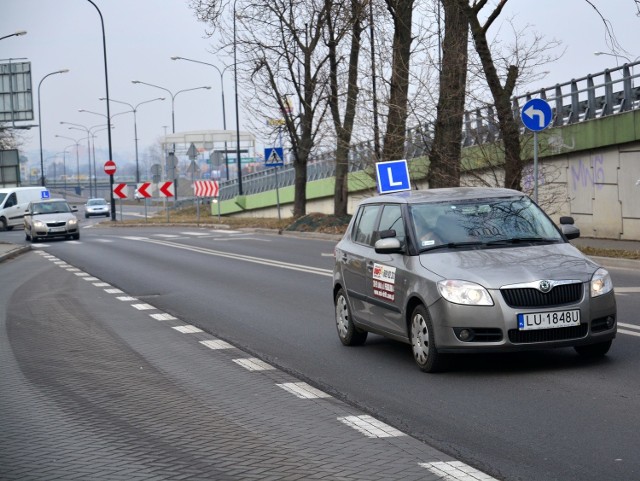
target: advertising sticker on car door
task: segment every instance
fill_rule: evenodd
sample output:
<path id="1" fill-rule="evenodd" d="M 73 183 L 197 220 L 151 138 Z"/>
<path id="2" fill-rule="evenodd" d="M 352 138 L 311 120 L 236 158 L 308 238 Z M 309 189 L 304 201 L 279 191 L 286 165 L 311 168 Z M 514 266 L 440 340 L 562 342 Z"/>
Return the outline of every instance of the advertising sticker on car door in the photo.
<path id="1" fill-rule="evenodd" d="M 395 301 L 395 278 L 396 268 L 375 263 L 373 270 L 373 292 L 375 296 L 390 301 Z"/>

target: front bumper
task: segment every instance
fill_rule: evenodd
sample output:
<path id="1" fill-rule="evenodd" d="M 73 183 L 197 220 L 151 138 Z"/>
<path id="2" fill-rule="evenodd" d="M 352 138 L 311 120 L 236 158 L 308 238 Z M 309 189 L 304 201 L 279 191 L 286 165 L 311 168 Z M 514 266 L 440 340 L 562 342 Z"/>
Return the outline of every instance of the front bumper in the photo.
<path id="1" fill-rule="evenodd" d="M 516 351 L 578 346 L 604 342 L 615 338 L 617 328 L 615 295 L 613 291 L 595 298 L 590 297 L 589 284 L 583 284 L 582 298 L 577 302 L 560 306 L 527 308 L 514 308 L 506 304 L 499 290 L 490 292 L 494 302 L 494 306 L 472 306 L 453 304 L 441 298 L 429 308 L 436 333 L 436 344 L 440 352 L 495 352 Z M 517 315 L 544 312 L 561 312 L 576 309 L 580 310 L 580 326 L 562 327 L 533 330 L 522 330 L 518 328 Z M 466 340 L 461 340 L 464 329 L 472 335 Z"/>

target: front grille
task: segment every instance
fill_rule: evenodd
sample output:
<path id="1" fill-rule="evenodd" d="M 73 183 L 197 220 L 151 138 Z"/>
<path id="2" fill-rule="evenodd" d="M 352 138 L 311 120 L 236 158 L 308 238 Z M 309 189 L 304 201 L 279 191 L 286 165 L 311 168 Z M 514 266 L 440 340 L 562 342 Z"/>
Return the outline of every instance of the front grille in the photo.
<path id="1" fill-rule="evenodd" d="M 66 224 L 65 220 L 61 222 L 48 222 L 47 225 L 49 227 L 64 227 Z"/>
<path id="2" fill-rule="evenodd" d="M 588 324 L 585 323 L 578 326 L 559 328 L 534 330 L 530 331 L 522 331 L 515 329 L 509 330 L 508 335 L 511 342 L 515 344 L 522 344 L 557 341 L 582 338 L 586 336 L 588 331 Z"/>
<path id="3" fill-rule="evenodd" d="M 582 298 L 583 291 L 583 287 L 581 283 L 559 285 L 555 287 L 548 293 L 543 293 L 536 289 L 530 288 L 500 289 L 505 302 L 511 307 L 520 308 L 553 307 L 576 303 Z"/>

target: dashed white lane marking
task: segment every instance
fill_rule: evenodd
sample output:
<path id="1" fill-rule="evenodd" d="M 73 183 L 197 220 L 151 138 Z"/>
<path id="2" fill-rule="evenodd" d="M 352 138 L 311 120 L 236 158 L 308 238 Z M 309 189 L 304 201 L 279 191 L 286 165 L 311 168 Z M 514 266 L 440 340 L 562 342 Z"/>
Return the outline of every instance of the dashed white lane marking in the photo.
<path id="1" fill-rule="evenodd" d="M 267 363 L 257 358 L 243 358 L 241 359 L 233 359 L 232 361 L 250 371 L 257 371 L 274 370 L 275 368 Z"/>
<path id="2" fill-rule="evenodd" d="M 84 280 L 87 281 L 97 281 L 101 280 L 99 278 L 90 276 L 91 277 L 84 277 Z"/>
<path id="3" fill-rule="evenodd" d="M 149 304 L 143 303 L 139 304 L 132 304 L 132 308 L 133 307 L 139 310 L 150 310 L 155 309 L 155 307 Z"/>
<path id="4" fill-rule="evenodd" d="M 618 326 L 621 326 L 627 329 L 621 329 L 619 328 L 617 332 L 620 333 L 638 337 L 640 337 L 640 326 L 631 324 L 618 322 Z M 632 330 L 628 330 L 628 329 L 632 329 Z"/>
<path id="5" fill-rule="evenodd" d="M 203 332 L 203 331 L 195 326 L 189 325 L 182 325 L 184 326 L 179 326 L 171 327 L 174 329 L 184 334 L 197 333 Z"/>
<path id="6" fill-rule="evenodd" d="M 89 276 L 89 274 L 85 272 L 76 272 L 75 275 L 81 277 L 85 277 Z"/>
<path id="7" fill-rule="evenodd" d="M 349 416 L 336 418 L 341 422 L 357 430 L 366 436 L 372 438 L 380 438 L 405 436 L 404 433 L 368 415 L 361 415 L 359 416 Z"/>
<path id="8" fill-rule="evenodd" d="M 110 288 L 108 289 L 104 289 L 106 293 L 113 294 L 123 294 L 125 293 L 121 290 L 116 288 Z"/>
<path id="9" fill-rule="evenodd" d="M 124 302 L 131 301 L 137 301 L 138 299 L 134 297 L 128 296 L 119 296 L 115 298 L 117 299 Z"/>
<path id="10" fill-rule="evenodd" d="M 74 244 L 79 245 L 77 244 L 82 244 L 82 242 L 81 241 L 73 240 L 72 241 L 68 241 L 66 242 L 70 244 Z"/>
<path id="11" fill-rule="evenodd" d="M 200 341 L 200 343 L 209 348 L 213 350 L 230 349 L 234 348 L 234 346 L 224 341 L 220 340 L 207 340 L 203 341 Z"/>
<path id="12" fill-rule="evenodd" d="M 80 269 L 73 267 L 65 269 L 69 272 L 80 272 Z"/>
<path id="13" fill-rule="evenodd" d="M 108 243 L 112 243 L 113 241 L 114 240 L 106 239 L 95 239 L 96 242 Z"/>
<path id="14" fill-rule="evenodd" d="M 177 318 L 169 314 L 165 313 L 156 313 L 154 314 L 150 314 L 150 317 L 159 321 L 176 320 L 177 320 Z"/>
<path id="15" fill-rule="evenodd" d="M 181 235 L 198 236 L 208 236 L 212 234 L 209 232 L 180 232 Z"/>
<path id="16" fill-rule="evenodd" d="M 151 235 L 155 237 L 168 238 L 176 238 L 180 237 L 180 235 L 168 234 L 153 234 Z"/>
<path id="17" fill-rule="evenodd" d="M 451 461 L 447 462 L 418 463 L 419 465 L 426 468 L 434 474 L 438 476 L 440 480 L 447 481 L 497 481 L 496 479 L 463 463 L 459 461 Z"/>
<path id="18" fill-rule="evenodd" d="M 120 238 L 130 240 L 145 240 L 149 239 L 147 237 L 133 236 L 123 236 Z"/>
<path id="19" fill-rule="evenodd" d="M 99 282 L 92 284 L 97 287 L 109 287 L 110 285 L 108 283 L 104 282 Z"/>
<path id="20" fill-rule="evenodd" d="M 616 287 L 615 286 L 614 291 L 616 295 L 624 295 L 634 293 L 640 293 L 640 287 Z"/>
<path id="21" fill-rule="evenodd" d="M 291 383 L 275 384 L 279 387 L 293 394 L 297 397 L 303 399 L 328 398 L 332 396 L 324 392 L 313 387 L 308 384 L 303 382 L 297 383 Z"/>
<path id="22" fill-rule="evenodd" d="M 62 266 L 69 265 L 64 261 L 55 261 L 54 264 Z"/>

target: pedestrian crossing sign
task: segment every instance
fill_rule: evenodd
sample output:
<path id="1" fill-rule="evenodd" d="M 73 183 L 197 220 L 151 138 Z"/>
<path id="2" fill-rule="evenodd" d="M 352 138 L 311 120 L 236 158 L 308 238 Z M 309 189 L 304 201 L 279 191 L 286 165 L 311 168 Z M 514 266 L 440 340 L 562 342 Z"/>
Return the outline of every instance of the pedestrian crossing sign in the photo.
<path id="1" fill-rule="evenodd" d="M 281 147 L 277 147 L 273 148 L 265 148 L 264 154 L 265 160 L 265 167 L 276 167 L 284 165 L 283 148 Z"/>

